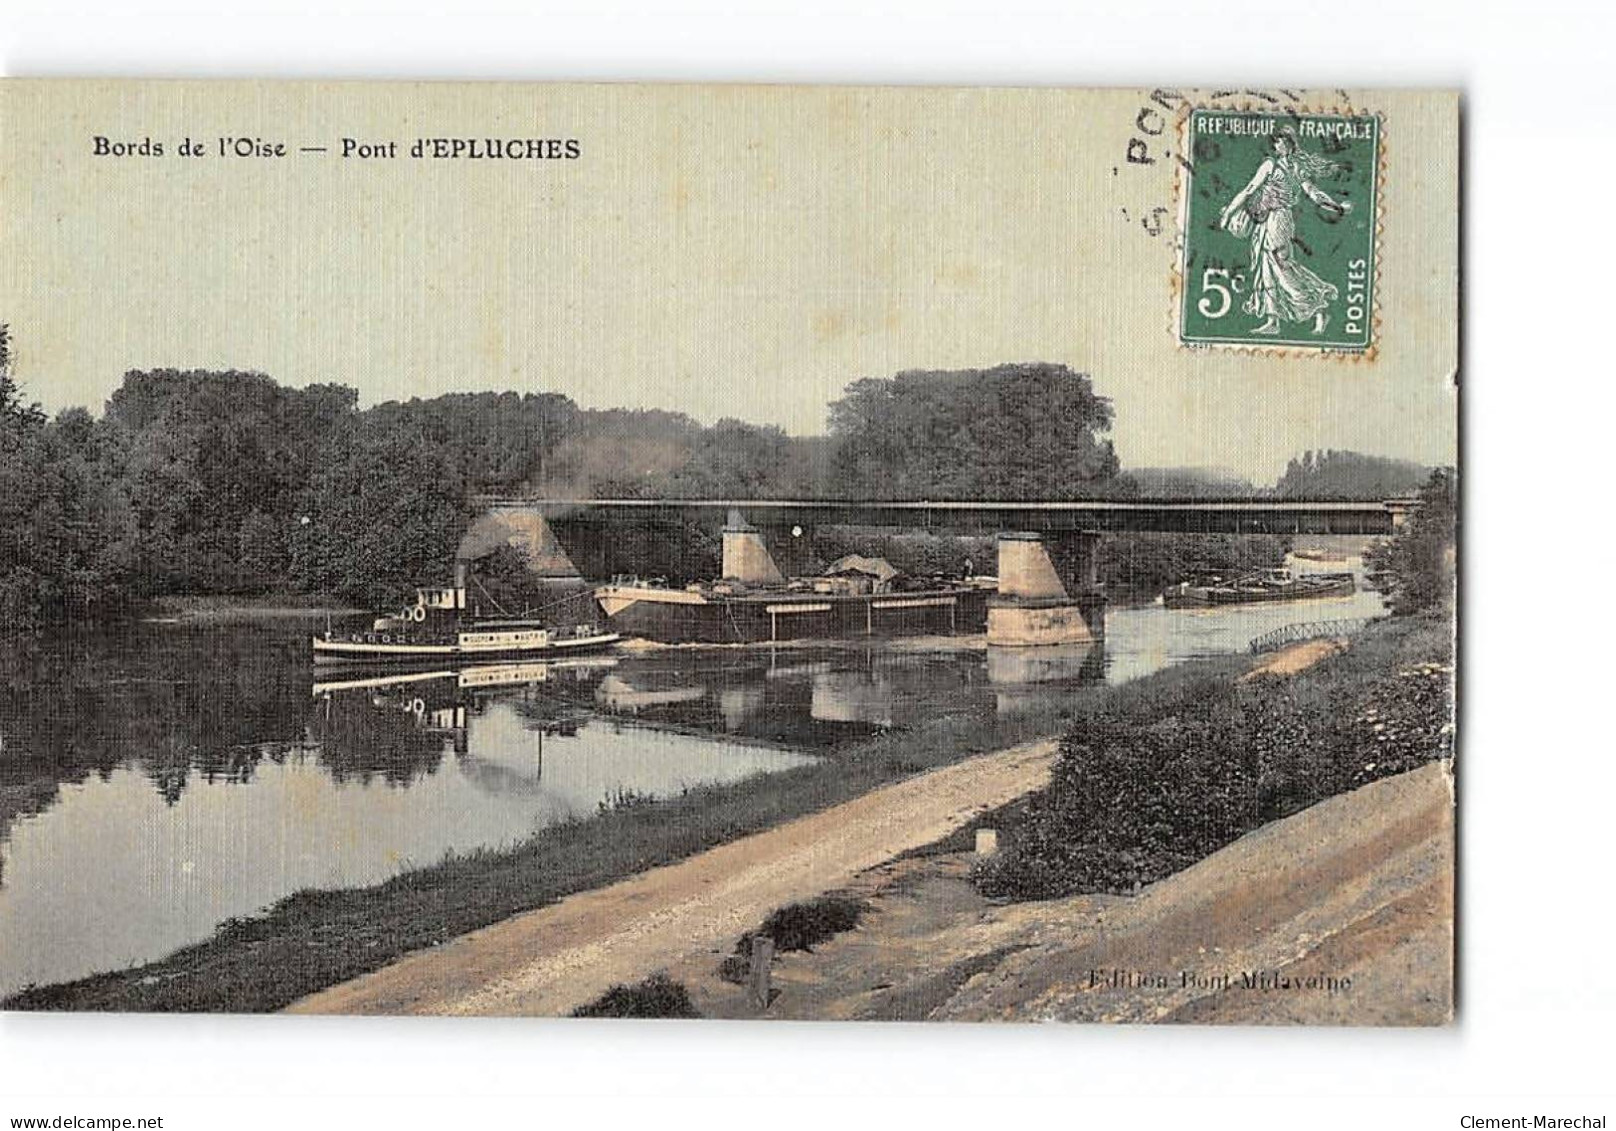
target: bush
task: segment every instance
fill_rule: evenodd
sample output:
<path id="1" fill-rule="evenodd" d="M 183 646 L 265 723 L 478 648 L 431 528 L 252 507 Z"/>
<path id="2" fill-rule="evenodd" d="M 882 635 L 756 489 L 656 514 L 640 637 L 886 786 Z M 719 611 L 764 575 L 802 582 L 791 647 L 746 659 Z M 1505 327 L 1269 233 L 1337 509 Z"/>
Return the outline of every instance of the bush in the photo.
<path id="1" fill-rule="evenodd" d="M 1154 703 L 1140 702 L 1087 719 L 1066 736 L 1049 787 L 1029 799 L 1023 815 L 1007 831 L 1005 850 L 979 865 L 974 879 L 986 895 L 1016 899 L 1051 898 L 1085 892 L 1126 893 L 1179 871 L 1264 823 L 1295 813 L 1336 794 L 1453 754 L 1451 663 L 1446 655 L 1411 663 L 1385 656 L 1392 670 L 1368 671 L 1348 654 L 1294 679 L 1266 677 L 1242 685 L 1190 680 Z M 1351 668 L 1332 675 L 1331 664 Z"/>
<path id="2" fill-rule="evenodd" d="M 1050 786 L 1029 804 L 1028 817 L 1011 850 L 985 862 L 978 872 L 978 884 L 987 894 L 1039 899 L 1079 891 L 1127 892 L 1180 869 L 1235 838 L 1252 824 L 1258 801 L 1258 763 L 1230 733 L 1229 718 L 1179 716 L 1149 726 L 1128 728 L 1108 722 L 1080 729 L 1066 738 Z"/>
<path id="3" fill-rule="evenodd" d="M 737 943 L 734 954 L 724 960 L 718 972 L 723 979 L 737 984 L 744 983 L 747 977 L 753 938 L 766 937 L 773 940 L 776 952 L 811 951 L 814 946 L 857 926 L 868 906 L 865 901 L 843 893 L 830 893 L 811 900 L 790 904 L 771 913 L 757 929 L 745 933 Z"/>
<path id="4" fill-rule="evenodd" d="M 571 1016 L 590 1018 L 698 1018 L 702 1015 L 695 1009 L 683 984 L 673 981 L 665 973 L 659 972 L 632 986 L 622 985 L 614 986 L 593 1002 L 574 1010 Z"/>
<path id="5" fill-rule="evenodd" d="M 858 925 L 867 906 L 864 901 L 842 893 L 830 893 L 811 900 L 791 904 L 772 912 L 754 934 L 772 938 L 777 951 L 811 951 L 812 947 Z M 750 935 L 743 941 L 750 947 Z"/>

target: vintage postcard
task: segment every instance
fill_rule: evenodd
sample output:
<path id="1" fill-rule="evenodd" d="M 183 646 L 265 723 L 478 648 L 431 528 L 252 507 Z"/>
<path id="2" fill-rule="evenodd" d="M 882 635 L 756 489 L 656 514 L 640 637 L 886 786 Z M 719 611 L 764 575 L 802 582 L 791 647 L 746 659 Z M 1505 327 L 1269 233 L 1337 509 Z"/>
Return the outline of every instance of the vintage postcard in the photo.
<path id="1" fill-rule="evenodd" d="M 1136 90 L 44 80 L 0 83 L 0 1008 L 15 1010 L 193 1011 L 782 1019 L 1439 1025 L 1453 1018 L 1459 103 L 1440 91 L 1141 88 Z"/>

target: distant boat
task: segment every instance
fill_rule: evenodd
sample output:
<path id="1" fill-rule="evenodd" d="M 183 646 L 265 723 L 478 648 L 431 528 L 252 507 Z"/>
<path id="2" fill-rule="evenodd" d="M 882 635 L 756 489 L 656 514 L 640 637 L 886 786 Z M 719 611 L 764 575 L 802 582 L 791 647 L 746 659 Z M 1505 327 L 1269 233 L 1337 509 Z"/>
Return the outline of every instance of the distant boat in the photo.
<path id="1" fill-rule="evenodd" d="M 1169 608 L 1188 608 L 1312 599 L 1350 595 L 1356 591 L 1355 577 L 1349 572 L 1319 572 L 1296 576 L 1283 567 L 1227 582 L 1215 578 L 1198 584 L 1183 582 L 1163 593 L 1162 601 Z"/>
<path id="2" fill-rule="evenodd" d="M 468 618 L 464 568 L 457 568 L 456 585 L 439 589 L 418 589 L 415 603 L 396 614 L 376 618 L 369 631 L 328 631 L 311 639 L 315 661 L 402 663 L 453 660 L 536 659 L 602 650 L 620 642 L 621 634 L 602 630 L 590 623 L 556 627 L 543 620 L 515 618 Z"/>

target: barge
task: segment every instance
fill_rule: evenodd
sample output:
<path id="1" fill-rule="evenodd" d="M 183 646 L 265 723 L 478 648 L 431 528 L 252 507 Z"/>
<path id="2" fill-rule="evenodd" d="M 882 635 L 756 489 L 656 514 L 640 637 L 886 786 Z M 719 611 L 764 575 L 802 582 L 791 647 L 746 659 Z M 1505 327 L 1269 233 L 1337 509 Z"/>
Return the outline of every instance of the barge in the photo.
<path id="1" fill-rule="evenodd" d="M 1163 603 L 1167 608 L 1191 608 L 1301 600 L 1352 595 L 1357 590 L 1354 575 L 1349 572 L 1323 572 L 1294 575 L 1287 568 L 1275 568 L 1262 573 L 1226 582 L 1214 578 L 1198 583 L 1183 582 L 1161 594 Z"/>
<path id="2" fill-rule="evenodd" d="M 752 585 L 729 581 L 697 583 L 680 588 L 658 581 L 621 576 L 595 590 L 596 599 L 614 632 L 670 643 L 753 643 L 800 639 L 836 639 L 914 635 L 978 634 L 985 631 L 992 579 L 905 578 L 879 559 L 843 559 L 821 577 L 803 578 L 776 585 Z"/>

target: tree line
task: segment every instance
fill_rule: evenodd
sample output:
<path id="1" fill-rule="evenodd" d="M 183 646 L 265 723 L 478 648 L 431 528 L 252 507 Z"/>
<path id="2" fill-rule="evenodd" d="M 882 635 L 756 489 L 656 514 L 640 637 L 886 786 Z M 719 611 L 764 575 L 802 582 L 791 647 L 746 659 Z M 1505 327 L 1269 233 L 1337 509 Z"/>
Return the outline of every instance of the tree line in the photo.
<path id="1" fill-rule="evenodd" d="M 708 427 L 676 411 L 583 408 L 559 393 L 466 393 L 388 402 L 361 409 L 355 389 L 335 383 L 289 388 L 258 372 L 159 369 L 128 371 L 99 418 L 78 407 L 49 418 L 13 379 L 9 331 L 0 349 L 0 626 L 24 629 L 165 594 L 319 593 L 372 604 L 388 603 L 444 572 L 479 495 L 524 492 L 550 497 L 782 498 L 1082 497 L 1127 489 L 1110 442 L 1111 409 L 1086 377 L 1059 365 L 1020 365 L 957 373 L 914 373 L 856 382 L 832 408 L 829 437 L 791 437 L 779 428 L 725 418 Z"/>
<path id="2" fill-rule="evenodd" d="M 1416 462 L 1341 450 L 1310 450 L 1290 460 L 1285 471 L 1275 485 L 1274 494 L 1282 498 L 1333 499 L 1398 498 L 1415 496 L 1426 484 L 1433 469 Z"/>
<path id="3" fill-rule="evenodd" d="M 830 407 L 828 436 L 794 437 L 777 428 L 727 418 L 707 426 L 679 412 L 584 408 L 556 393 L 460 393 L 359 407 L 356 389 L 331 382 L 292 388 L 256 372 L 159 369 L 128 371 L 98 417 L 79 407 L 48 417 L 11 375 L 11 335 L 0 327 L 0 628 L 24 628 L 107 612 L 162 594 L 317 593 L 371 606 L 391 604 L 446 571 L 479 495 L 525 493 L 540 497 L 1070 499 L 1139 495 L 1140 483 L 1122 472 L 1109 434 L 1114 412 L 1087 376 L 1060 364 L 1028 363 L 949 372 L 914 371 L 856 381 Z M 1348 453 L 1310 454 L 1280 485 L 1319 484 L 1339 469 L 1361 467 Z"/>

